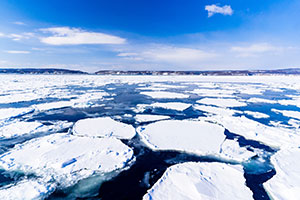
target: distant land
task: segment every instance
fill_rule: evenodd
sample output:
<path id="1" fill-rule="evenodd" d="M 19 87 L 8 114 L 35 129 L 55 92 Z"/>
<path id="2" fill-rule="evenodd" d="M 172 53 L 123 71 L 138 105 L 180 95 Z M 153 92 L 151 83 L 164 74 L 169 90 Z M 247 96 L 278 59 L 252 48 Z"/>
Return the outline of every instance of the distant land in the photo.
<path id="1" fill-rule="evenodd" d="M 53 68 L 14 68 L 16 69 L 8 68 L 0 68 L 0 74 L 54 74 L 52 75 L 61 74 L 85 74 L 108 75 L 192 75 L 215 76 L 241 76 L 264 75 L 300 75 L 300 68 L 277 69 L 275 70 L 226 70 L 204 71 L 153 71 L 149 70 L 141 71 L 128 71 L 108 70 L 104 70 L 98 71 L 94 73 L 89 73 L 78 70 L 59 69 Z"/>
<path id="2" fill-rule="evenodd" d="M 10 68 L 2 69 L 0 67 L 0 74 L 89 74 L 87 73 L 82 71 L 76 70 L 61 69 L 51 68 L 18 68 L 14 69 Z"/>

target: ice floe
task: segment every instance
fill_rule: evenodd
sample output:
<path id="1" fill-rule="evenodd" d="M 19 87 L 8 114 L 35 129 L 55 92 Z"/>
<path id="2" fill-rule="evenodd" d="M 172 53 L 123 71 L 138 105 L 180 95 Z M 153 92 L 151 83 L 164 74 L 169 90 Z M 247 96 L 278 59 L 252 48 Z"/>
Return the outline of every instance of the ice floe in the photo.
<path id="1" fill-rule="evenodd" d="M 0 120 L 7 120 L 14 117 L 18 117 L 29 113 L 34 111 L 34 109 L 32 108 L 2 108 L 4 109 L 0 109 Z"/>
<path id="2" fill-rule="evenodd" d="M 133 158 L 133 151 L 119 140 L 114 138 L 101 138 L 79 137 L 68 134 L 60 133 L 62 134 L 54 134 L 47 136 L 30 140 L 26 143 L 20 144 L 4 154 L 0 155 L 0 167 L 9 171 L 21 171 L 25 173 L 32 173 L 46 180 L 57 183 L 62 187 L 67 187 L 76 183 L 80 180 L 88 177 L 96 173 L 97 174 L 106 173 L 121 169 Z"/>
<path id="3" fill-rule="evenodd" d="M 278 102 L 275 100 L 266 99 L 262 98 L 251 98 L 247 100 L 247 102 L 252 103 L 263 103 L 274 104 Z"/>
<path id="4" fill-rule="evenodd" d="M 300 147 L 296 148 L 292 148 L 281 150 L 271 157 L 271 163 L 275 166 L 276 174 L 272 178 L 263 184 L 265 189 L 272 199 L 277 200 L 292 200 L 299 199 L 300 183 L 300 170 L 299 166 L 300 154 Z"/>
<path id="5" fill-rule="evenodd" d="M 151 97 L 155 99 L 165 98 L 168 99 L 179 99 L 188 98 L 189 96 L 190 95 L 180 93 L 170 92 L 152 91 L 148 92 L 141 92 L 140 94 L 146 95 Z"/>
<path id="6" fill-rule="evenodd" d="M 269 115 L 263 113 L 250 111 L 244 111 L 244 113 L 253 117 L 256 118 L 260 119 L 261 118 L 269 118 Z"/>
<path id="7" fill-rule="evenodd" d="M 162 115 L 155 115 L 143 114 L 139 114 L 135 116 L 135 120 L 140 123 L 143 122 L 151 122 L 161 120 L 169 119 L 171 117 Z"/>
<path id="8" fill-rule="evenodd" d="M 221 107 L 238 107 L 247 106 L 247 104 L 243 102 L 239 101 L 235 99 L 231 99 L 215 98 L 204 98 L 202 99 L 197 101 L 197 103 L 209 105 L 213 105 Z"/>
<path id="9" fill-rule="evenodd" d="M 11 184 L 0 188 L 0 199 L 7 200 L 25 200 L 42 199 L 46 197 L 48 193 L 53 192 L 55 188 L 54 185 L 56 184 L 46 184 L 37 180 L 23 180 L 15 184 Z"/>
<path id="10" fill-rule="evenodd" d="M 109 117 L 102 117 L 98 118 L 92 118 L 84 119 L 77 121 L 73 127 L 73 134 L 79 136 L 100 137 L 113 137 L 121 139 L 130 139 L 135 136 L 136 133 L 134 128 L 130 125 L 116 121 L 112 119 Z"/>
<path id="11" fill-rule="evenodd" d="M 206 112 L 210 114 L 229 115 L 233 115 L 237 113 L 243 113 L 240 111 L 238 111 L 226 108 L 216 107 L 203 105 L 199 105 L 195 104 L 197 105 L 193 105 L 194 108 L 198 110 L 200 110 Z"/>
<path id="12" fill-rule="evenodd" d="M 227 129 L 231 132 L 236 134 L 241 135 L 248 139 L 259 141 L 272 147 L 276 147 L 277 148 L 285 146 L 296 145 L 300 143 L 300 137 L 299 130 L 293 130 L 281 127 L 267 126 L 256 121 L 250 119 L 244 116 L 237 117 L 233 116 L 217 115 L 207 117 L 207 120 L 210 120 L 221 125 Z"/>
<path id="13" fill-rule="evenodd" d="M 234 97 L 234 95 L 232 95 L 236 92 L 232 90 L 214 89 L 196 89 L 190 92 L 196 94 L 200 96 L 213 97 Z"/>
<path id="14" fill-rule="evenodd" d="M 149 104 L 138 104 L 136 109 L 134 110 L 137 112 L 143 112 L 145 109 L 150 108 L 161 108 L 174 110 L 179 111 L 183 111 L 191 106 L 191 104 L 178 102 L 171 102 L 163 103 L 155 102 L 157 103 Z"/>
<path id="15" fill-rule="evenodd" d="M 300 112 L 297 111 L 285 110 L 271 109 L 271 111 L 278 113 L 280 113 L 285 116 L 288 117 L 298 119 L 300 119 Z"/>
<path id="16" fill-rule="evenodd" d="M 244 147 L 240 147 L 238 142 L 235 140 L 231 140 L 227 139 L 222 143 L 220 152 L 222 157 L 225 158 L 232 160 L 239 161 L 237 162 L 242 162 L 246 161 L 250 158 L 256 155 L 256 153 L 249 151 Z"/>
<path id="17" fill-rule="evenodd" d="M 220 150 L 220 146 L 225 138 L 224 132 L 224 128 L 220 126 L 215 124 L 202 121 L 174 120 L 164 120 L 166 121 L 161 121 L 144 126 L 138 128 L 137 130 L 142 139 L 146 145 L 155 150 L 175 150 L 203 155 L 207 155 L 211 154 L 214 155 L 218 154 Z"/>
<path id="18" fill-rule="evenodd" d="M 202 199 L 211 200 L 220 199 L 224 200 L 241 199 L 245 200 L 248 199 L 253 199 L 251 190 L 245 185 L 245 180 L 243 176 L 243 170 L 241 166 L 236 166 L 218 163 L 199 163 L 189 162 L 187 163 L 179 164 L 169 167 L 163 175 L 146 194 L 143 198 L 145 200 L 155 199 L 156 200 L 164 199 L 189 200 Z"/>

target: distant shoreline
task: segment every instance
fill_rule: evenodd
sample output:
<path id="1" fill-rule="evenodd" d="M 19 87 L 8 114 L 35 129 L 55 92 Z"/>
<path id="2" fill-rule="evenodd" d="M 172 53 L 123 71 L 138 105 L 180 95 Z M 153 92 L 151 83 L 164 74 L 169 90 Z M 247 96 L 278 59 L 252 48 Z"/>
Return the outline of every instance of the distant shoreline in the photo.
<path id="1" fill-rule="evenodd" d="M 19 68 L 12 69 L 6 68 L 0 68 L 0 74 L 16 74 L 39 75 L 145 75 L 149 76 L 154 75 L 164 76 L 177 75 L 187 75 L 210 76 L 255 76 L 268 75 L 272 76 L 277 75 L 300 75 L 300 68 L 279 69 L 273 70 L 229 70 L 207 71 L 153 71 L 149 70 L 139 71 L 133 71 L 111 70 L 104 70 L 98 71 L 94 73 L 88 73 L 83 71 L 77 70 L 62 69 L 50 68 Z"/>

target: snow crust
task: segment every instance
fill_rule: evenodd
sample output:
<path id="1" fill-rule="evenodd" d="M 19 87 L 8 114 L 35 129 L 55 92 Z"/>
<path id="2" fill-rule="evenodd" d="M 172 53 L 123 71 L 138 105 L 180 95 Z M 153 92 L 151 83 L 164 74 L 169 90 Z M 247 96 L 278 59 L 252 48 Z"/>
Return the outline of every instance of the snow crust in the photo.
<path id="1" fill-rule="evenodd" d="M 172 92 L 158 91 L 151 91 L 149 92 L 141 92 L 140 94 L 146 95 L 151 97 L 155 99 L 157 98 L 158 99 L 162 98 L 171 99 L 178 99 L 187 98 L 190 96 L 186 94 Z"/>
<path id="2" fill-rule="evenodd" d="M 168 119 L 170 118 L 169 116 L 157 115 L 141 114 L 139 114 L 135 116 L 135 120 L 140 123 L 143 122 L 150 122 L 155 121 Z"/>
<path id="3" fill-rule="evenodd" d="M 172 199 L 181 200 L 193 200 L 198 199 L 213 200 L 220 199 L 224 200 L 241 199 L 245 200 L 252 199 L 252 193 L 249 188 L 245 184 L 245 180 L 243 176 L 243 170 L 241 166 L 235 166 L 218 163 L 201 163 L 189 162 L 187 163 L 179 164 L 169 167 L 163 175 L 147 193 L 143 198 L 145 200 L 155 199 L 156 200 L 167 200 L 165 199 L 174 200 Z"/>
<path id="4" fill-rule="evenodd" d="M 42 183 L 36 180 L 24 180 L 14 184 L 13 184 L 0 188 L 0 199 L 7 200 L 24 200 L 41 199 L 45 198 L 49 192 L 53 192 L 55 188 L 53 184 L 49 184 L 45 185 L 45 183 Z"/>
<path id="5" fill-rule="evenodd" d="M 266 114 L 258 112 L 248 111 L 244 111 L 245 114 L 253 116 L 255 118 L 259 118 L 257 119 L 264 118 L 269 118 L 270 116 Z"/>
<path id="6" fill-rule="evenodd" d="M 62 187 L 67 187 L 76 183 L 80 180 L 88 177 L 96 173 L 107 173 L 124 167 L 133 157 L 133 151 L 120 141 L 114 138 L 101 138 L 79 137 L 68 134 L 58 133 L 47 136 L 30 140 L 24 144 L 20 144 L 4 154 L 0 155 L 0 167 L 9 171 L 22 171 L 25 173 L 33 173 L 45 180 L 55 181 L 57 183 Z"/>
<path id="7" fill-rule="evenodd" d="M 230 99 L 214 98 L 204 98 L 202 99 L 197 101 L 197 103 L 209 105 L 213 105 L 221 107 L 238 107 L 247 106 L 247 104 L 243 102 L 241 102 L 235 99 Z"/>
<path id="8" fill-rule="evenodd" d="M 166 121 L 161 121 L 144 126 L 137 129 L 138 134 L 141 136 L 143 141 L 151 148 L 155 150 L 175 150 L 193 153 L 201 155 L 207 155 L 211 154 L 215 155 L 219 153 L 221 145 L 225 138 L 224 132 L 224 128 L 218 125 L 202 121 L 174 120 L 164 120 Z"/>
<path id="9" fill-rule="evenodd" d="M 271 163 L 275 166 L 276 174 L 272 178 L 263 184 L 267 192 L 271 197 L 271 199 L 278 200 L 284 199 L 285 200 L 293 200 L 299 198 L 300 184 L 300 170 L 299 166 L 300 154 L 300 147 L 296 148 L 292 148 L 281 150 L 271 157 Z"/>
<path id="10" fill-rule="evenodd" d="M 79 136 L 100 137 L 113 137 L 121 139 L 130 139 L 135 136 L 136 133 L 134 128 L 130 125 L 116 121 L 112 119 L 109 117 L 102 117 L 98 118 L 90 118 L 84 119 L 77 121 L 73 127 L 73 134 Z"/>

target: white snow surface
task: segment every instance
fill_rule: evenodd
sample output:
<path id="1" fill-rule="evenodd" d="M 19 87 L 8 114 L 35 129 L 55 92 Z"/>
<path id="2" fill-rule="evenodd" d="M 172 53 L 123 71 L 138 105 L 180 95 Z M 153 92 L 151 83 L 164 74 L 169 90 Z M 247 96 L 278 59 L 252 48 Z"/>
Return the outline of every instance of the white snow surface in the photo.
<path id="1" fill-rule="evenodd" d="M 247 104 L 243 102 L 239 101 L 235 99 L 231 99 L 215 98 L 204 98 L 202 99 L 197 101 L 197 103 L 209 105 L 213 105 L 221 107 L 238 107 L 247 106 Z"/>
<path id="2" fill-rule="evenodd" d="M 300 183 L 300 170 L 299 166 L 300 156 L 300 147 L 296 148 L 292 148 L 280 150 L 276 154 L 271 157 L 271 163 L 275 166 L 276 174 L 272 178 L 263 184 L 265 189 L 272 199 L 277 200 L 292 200 L 299 199 Z"/>
<path id="3" fill-rule="evenodd" d="M 159 115 L 141 114 L 139 114 L 135 116 L 135 120 L 140 123 L 143 122 L 149 122 L 168 119 L 171 117 L 167 116 Z"/>
<path id="4" fill-rule="evenodd" d="M 170 99 L 178 99 L 187 98 L 190 96 L 186 94 L 172 92 L 158 91 L 150 91 L 148 92 L 141 92 L 140 94 L 146 95 L 151 97 L 155 99 L 159 99 L 163 98 Z"/>
<path id="5" fill-rule="evenodd" d="M 204 163 L 186 162 L 188 163 L 179 164 L 169 167 L 163 175 L 147 193 L 143 198 L 145 200 L 186 200 L 217 200 L 215 199 L 230 200 L 236 199 L 245 200 L 252 199 L 252 193 L 249 188 L 245 184 L 245 180 L 243 176 L 243 170 L 241 166 L 236 166 L 218 163 Z"/>
<path id="6" fill-rule="evenodd" d="M 191 105 L 192 104 L 177 102 L 171 102 L 163 103 L 155 102 L 157 103 L 149 104 L 138 104 L 136 110 L 137 112 L 141 112 L 145 110 L 147 108 L 161 108 L 174 110 L 178 111 L 182 111 L 190 107 Z"/>
<path id="7" fill-rule="evenodd" d="M 13 184 L 0 188 L 0 199 L 5 200 L 27 200 L 40 199 L 44 199 L 47 195 L 47 194 L 55 190 L 54 184 L 46 184 L 37 180 L 23 180 L 15 184 Z"/>
<path id="8" fill-rule="evenodd" d="M 230 160 L 234 160 L 239 162 L 243 162 L 248 160 L 252 157 L 256 155 L 254 152 L 249 151 L 244 147 L 240 147 L 237 141 L 235 140 L 231 140 L 227 139 L 222 143 L 220 153 L 224 159 L 225 158 L 226 158 Z"/>
<path id="9" fill-rule="evenodd" d="M 155 150 L 175 150 L 198 154 L 201 155 L 214 155 L 218 154 L 220 150 L 220 146 L 225 138 L 224 132 L 224 128 L 218 125 L 210 123 L 204 121 L 174 120 L 164 120 L 166 121 L 161 121 L 144 126 L 137 129 L 138 132 L 145 144 L 146 144 L 151 148 Z"/>
<path id="10" fill-rule="evenodd" d="M 135 136 L 136 133 L 134 128 L 130 125 L 116 121 L 112 119 L 109 117 L 102 117 L 98 118 L 90 118 L 84 119 L 77 121 L 73 127 L 73 134 L 79 136 L 100 137 L 113 137 L 121 139 L 130 139 Z"/>
<path id="11" fill-rule="evenodd" d="M 271 111 L 278 113 L 280 113 L 285 116 L 288 117 L 298 119 L 300 119 L 300 112 L 297 111 L 285 110 L 271 109 Z"/>
<path id="12" fill-rule="evenodd" d="M 259 118 L 257 119 L 264 118 L 269 118 L 270 116 L 266 114 L 258 112 L 248 111 L 244 111 L 245 114 L 253 116 L 255 118 Z"/>
<path id="13" fill-rule="evenodd" d="M 33 173 L 45 180 L 53 180 L 58 183 L 63 187 L 67 187 L 74 184 L 80 180 L 86 178 L 95 173 L 104 173 L 111 172 L 115 170 L 123 168 L 133 157 L 133 151 L 120 141 L 114 138 L 101 138 L 79 137 L 68 134 L 60 133 L 30 140 L 26 143 L 20 144 L 4 154 L 0 155 L 0 167 L 9 171 L 22 171 L 25 173 Z"/>

